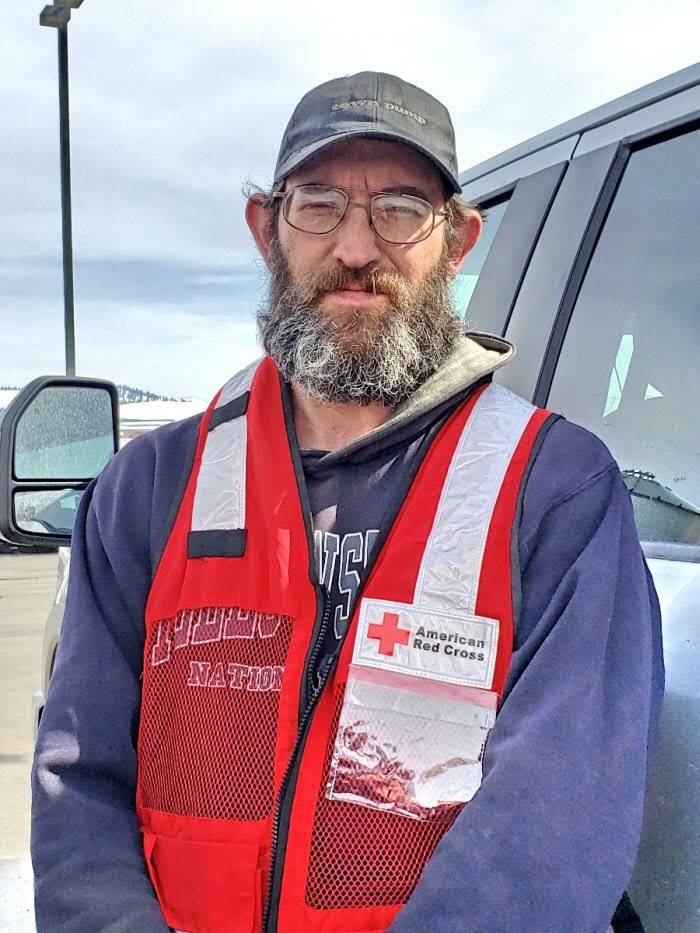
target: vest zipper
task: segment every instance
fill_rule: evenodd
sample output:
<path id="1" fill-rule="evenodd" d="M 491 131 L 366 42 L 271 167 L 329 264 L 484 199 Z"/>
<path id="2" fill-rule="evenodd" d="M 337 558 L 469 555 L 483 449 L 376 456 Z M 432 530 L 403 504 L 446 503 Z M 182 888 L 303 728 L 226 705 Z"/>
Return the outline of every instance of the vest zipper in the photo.
<path id="1" fill-rule="evenodd" d="M 300 715 L 296 740 L 281 782 L 279 792 L 273 813 L 270 859 L 270 870 L 262 923 L 262 933 L 273 933 L 277 927 L 277 912 L 281 882 L 284 865 L 284 852 L 295 783 L 300 761 L 313 712 L 324 687 L 334 668 L 337 655 L 314 691 L 310 675 L 322 643 L 322 636 L 327 628 L 331 606 L 327 595 L 316 574 L 314 536 L 312 515 L 297 438 L 289 390 L 280 375 L 281 398 L 289 448 L 306 530 L 310 580 L 316 592 L 317 610 L 311 642 L 311 648 L 307 656 L 300 686 Z"/>
<path id="2" fill-rule="evenodd" d="M 276 933 L 280 889 L 284 863 L 284 851 L 297 774 L 310 723 L 318 701 L 337 664 L 341 651 L 340 645 L 315 691 L 311 679 L 311 673 L 321 647 L 329 620 L 331 606 L 324 588 L 316 578 L 314 567 L 314 544 L 313 525 L 301 458 L 297 442 L 289 393 L 280 375 L 282 404 L 291 456 L 306 528 L 311 580 L 317 593 L 317 611 L 311 650 L 307 658 L 300 689 L 300 717 L 296 741 L 280 785 L 280 790 L 274 810 L 271 841 L 270 870 L 262 923 L 262 933 Z M 384 526 L 377 539 L 351 606 L 348 624 L 370 577 L 375 562 L 385 543 L 400 507 L 434 438 L 442 428 L 450 413 L 448 413 L 427 433 L 420 446 L 413 468 L 397 488 L 384 520 Z M 280 854 L 280 839 L 284 844 Z"/>
<path id="3" fill-rule="evenodd" d="M 316 629 L 316 636 L 312 650 L 307 660 L 307 667 L 302 684 L 303 708 L 296 740 L 291 756 L 280 785 L 280 790 L 274 810 L 271 843 L 270 866 L 262 928 L 263 933 L 271 933 L 277 929 L 277 919 L 276 914 L 283 867 L 283 853 L 279 853 L 280 825 L 283 815 L 287 825 L 294 794 L 289 792 L 296 782 L 296 775 L 312 715 L 322 692 L 334 668 L 339 652 L 336 655 L 316 689 L 314 690 L 311 676 L 330 617 L 330 602 L 323 587 L 317 586 L 317 598 L 320 609 L 320 624 Z M 286 829 L 282 835 L 286 837 Z"/>
<path id="4" fill-rule="evenodd" d="M 315 691 L 310 679 L 330 618 L 331 603 L 325 590 L 321 585 L 316 585 L 317 601 L 320 611 L 317 615 L 320 622 L 315 628 L 315 637 L 312 648 L 308 656 L 302 682 L 302 694 L 305 702 L 304 711 L 300 719 L 297 738 L 280 786 L 280 790 L 274 812 L 271 845 L 270 870 L 262 928 L 263 933 L 277 933 L 277 910 L 284 863 L 284 846 L 280 852 L 280 836 L 285 843 L 298 769 L 312 717 L 322 692 L 334 671 L 341 653 L 340 645 Z M 368 564 L 352 603 L 350 619 L 370 577 L 373 565 L 386 540 L 392 522 L 377 539 L 372 559 Z M 284 831 L 279 831 L 283 817 L 286 824 Z"/>
<path id="5" fill-rule="evenodd" d="M 320 593 L 319 598 L 323 606 L 320 625 L 318 628 L 312 650 L 307 660 L 307 666 L 305 680 L 305 689 L 301 690 L 302 714 L 300 718 L 300 725 L 309 706 L 314 704 L 326 681 L 327 676 L 320 679 L 316 687 L 313 682 L 313 677 L 321 647 L 324 643 L 330 617 L 331 606 L 329 596 L 324 587 L 320 587 Z"/>

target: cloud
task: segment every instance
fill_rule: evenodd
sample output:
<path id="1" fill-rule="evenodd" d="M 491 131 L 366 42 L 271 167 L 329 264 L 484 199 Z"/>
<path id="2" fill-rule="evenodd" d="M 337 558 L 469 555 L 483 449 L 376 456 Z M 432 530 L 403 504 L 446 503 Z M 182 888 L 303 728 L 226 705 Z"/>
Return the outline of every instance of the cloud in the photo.
<path id="1" fill-rule="evenodd" d="M 263 278 L 253 265 L 243 269 L 199 268 L 170 262 L 93 260 L 76 264 L 76 343 L 77 371 L 83 375 L 94 375 L 172 395 L 197 395 L 207 399 L 233 373 L 259 355 L 255 335 L 254 313 L 262 298 Z M 0 278 L 6 284 L 0 300 L 0 333 L 13 335 L 11 358 L 6 354 L 0 373 L 0 384 L 24 384 L 39 374 L 60 373 L 64 366 L 63 307 L 61 300 L 61 271 L 59 263 L 47 259 L 30 262 L 0 260 Z"/>
<path id="2" fill-rule="evenodd" d="M 201 274 L 192 279 L 192 283 L 200 285 L 224 285 L 235 284 L 238 282 L 238 278 L 234 275 L 222 274 Z"/>
<path id="3" fill-rule="evenodd" d="M 234 307 L 230 311 L 210 306 L 204 309 L 198 304 L 168 302 L 102 301 L 88 299 L 80 303 L 76 311 L 76 343 L 77 369 L 80 374 L 105 378 L 173 396 L 192 395 L 207 399 L 235 372 L 260 355 L 255 339 L 254 302 L 248 302 L 250 308 Z M 0 328 L 5 332 L 12 326 L 13 338 L 11 366 L 3 370 L 0 383 L 22 385 L 39 374 L 63 372 L 63 311 L 59 302 L 16 302 L 12 310 L 0 308 Z"/>

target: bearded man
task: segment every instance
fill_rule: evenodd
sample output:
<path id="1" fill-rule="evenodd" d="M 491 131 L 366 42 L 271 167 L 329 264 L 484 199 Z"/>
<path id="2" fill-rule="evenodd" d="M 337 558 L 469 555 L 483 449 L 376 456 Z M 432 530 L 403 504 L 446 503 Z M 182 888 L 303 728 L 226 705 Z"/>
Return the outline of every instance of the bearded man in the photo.
<path id="1" fill-rule="evenodd" d="M 481 216 L 461 200 L 452 127 L 447 110 L 427 93 L 391 75 L 364 73 L 317 86 L 299 102 L 283 138 L 271 191 L 249 191 L 246 218 L 270 275 L 269 294 L 257 318 L 265 356 L 228 380 L 203 416 L 162 428 L 124 448 L 84 496 L 75 529 L 69 594 L 57 661 L 40 730 L 34 773 L 33 849 L 38 930 L 221 933 L 328 931 L 604 932 L 630 875 L 640 834 L 648 737 L 658 714 L 662 681 L 658 606 L 639 548 L 628 494 L 609 451 L 590 434 L 494 385 L 492 376 L 515 352 L 502 338 L 465 332 L 451 302 L 449 284 L 480 232 Z"/>

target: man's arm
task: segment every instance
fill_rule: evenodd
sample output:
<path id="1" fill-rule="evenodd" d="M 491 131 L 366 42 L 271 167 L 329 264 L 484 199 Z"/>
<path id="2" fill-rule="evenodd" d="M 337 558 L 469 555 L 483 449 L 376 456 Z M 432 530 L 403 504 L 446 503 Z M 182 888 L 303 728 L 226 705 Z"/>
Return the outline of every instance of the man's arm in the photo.
<path id="1" fill-rule="evenodd" d="M 629 497 L 618 470 L 601 444 L 580 429 L 559 421 L 550 430 L 533 465 L 524 498 L 519 543 L 522 588 L 515 649 L 502 706 L 486 747 L 482 786 L 435 851 L 412 897 L 390 929 L 399 933 L 416 933 L 427 929 L 472 933 L 591 933 L 605 931 L 633 868 L 641 827 L 649 735 L 658 721 L 663 679 L 658 603 L 638 543 Z"/>
<path id="2" fill-rule="evenodd" d="M 68 594 L 56 663 L 39 732 L 33 772 L 32 841 L 37 929 L 54 933 L 133 933 L 164 933 L 168 930 L 148 878 L 134 806 L 136 779 L 136 753 L 144 629 L 144 606 L 150 588 L 153 551 L 169 519 L 167 502 L 179 499 L 177 488 L 182 479 L 180 464 L 187 465 L 194 438 L 194 425 L 186 424 L 128 444 L 83 497 L 73 536 Z M 169 456 L 157 457 L 166 438 Z"/>

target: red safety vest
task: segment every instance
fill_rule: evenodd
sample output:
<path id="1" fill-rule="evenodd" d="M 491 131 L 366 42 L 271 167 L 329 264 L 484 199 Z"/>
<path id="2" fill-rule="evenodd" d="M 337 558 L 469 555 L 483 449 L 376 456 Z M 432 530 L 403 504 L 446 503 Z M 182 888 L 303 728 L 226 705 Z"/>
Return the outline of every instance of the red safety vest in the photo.
<path id="1" fill-rule="evenodd" d="M 530 451 L 548 414 L 494 384 L 478 388 L 450 417 L 432 443 L 380 548 L 356 605 L 337 664 L 318 698 L 308 677 L 320 629 L 326 624 L 323 592 L 315 581 L 312 535 L 290 413 L 284 407 L 279 374 L 269 357 L 230 380 L 203 416 L 192 471 L 148 598 L 138 756 L 137 806 L 147 866 L 165 918 L 173 928 L 191 933 L 224 933 L 385 930 L 411 894 L 429 857 L 463 805 L 440 807 L 433 819 L 417 819 L 325 797 L 329 763 L 355 639 L 363 615 L 391 604 L 393 620 L 405 613 L 432 613 L 487 621 L 496 633 L 487 681 L 473 683 L 502 694 L 512 649 L 511 531 Z"/>

